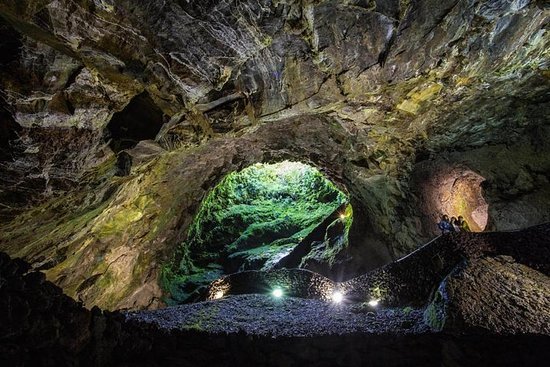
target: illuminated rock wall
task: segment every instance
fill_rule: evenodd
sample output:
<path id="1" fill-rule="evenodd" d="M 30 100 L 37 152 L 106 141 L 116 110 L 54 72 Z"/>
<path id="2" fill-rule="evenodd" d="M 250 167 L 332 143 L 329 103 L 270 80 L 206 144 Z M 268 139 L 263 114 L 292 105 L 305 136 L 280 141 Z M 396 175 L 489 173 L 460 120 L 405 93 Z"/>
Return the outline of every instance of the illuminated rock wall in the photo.
<path id="1" fill-rule="evenodd" d="M 3 91 L 0 106 L 0 250 L 26 259 L 74 298 L 110 309 L 161 307 L 165 295 L 159 285 L 160 270 L 182 243 L 205 195 L 227 174 L 259 162 L 271 163 L 291 159 L 315 166 L 350 197 L 355 216 L 345 257 L 352 259 L 338 271 L 346 279 L 392 261 L 427 241 L 435 234 L 433 213 L 441 209 L 437 206 L 424 207 L 410 175 L 422 163 L 448 156 L 453 166 L 465 159 L 467 168 L 485 178 L 482 195 L 489 206 L 487 228 L 504 229 L 523 227 L 549 219 L 547 150 L 548 102 L 548 6 L 542 1 L 470 0 L 418 1 L 271 1 L 267 0 L 179 1 L 8 0 L 0 2 L 0 79 Z M 132 140 L 119 156 L 115 138 Z"/>

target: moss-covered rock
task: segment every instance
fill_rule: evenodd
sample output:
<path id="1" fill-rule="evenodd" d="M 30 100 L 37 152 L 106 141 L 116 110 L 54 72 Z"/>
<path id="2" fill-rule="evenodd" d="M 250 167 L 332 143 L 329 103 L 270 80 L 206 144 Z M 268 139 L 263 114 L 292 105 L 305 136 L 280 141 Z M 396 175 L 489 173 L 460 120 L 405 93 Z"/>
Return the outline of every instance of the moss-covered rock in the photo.
<path id="1" fill-rule="evenodd" d="M 190 228 L 188 238 L 181 246 L 178 257 L 165 269 L 163 283 L 174 299 L 180 301 L 189 298 L 196 288 L 209 283 L 219 276 L 219 269 L 211 270 L 212 263 L 221 265 L 226 273 L 245 270 L 270 269 L 277 265 L 278 261 L 287 255 L 322 222 L 346 201 L 347 197 L 315 168 L 301 163 L 285 161 L 273 164 L 257 164 L 226 176 L 205 198 Z M 331 234 L 328 229 L 323 248 L 316 247 L 314 256 L 318 262 L 333 261 L 335 255 L 345 247 L 352 215 L 351 205 L 333 224 L 340 224 L 340 229 Z"/>

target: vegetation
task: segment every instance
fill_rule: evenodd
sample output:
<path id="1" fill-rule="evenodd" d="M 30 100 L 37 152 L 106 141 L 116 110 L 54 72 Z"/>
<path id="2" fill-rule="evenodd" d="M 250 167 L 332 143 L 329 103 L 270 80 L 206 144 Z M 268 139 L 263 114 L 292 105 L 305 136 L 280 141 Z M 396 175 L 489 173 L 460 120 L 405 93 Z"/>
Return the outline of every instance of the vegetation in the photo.
<path id="1" fill-rule="evenodd" d="M 238 270 L 268 268 L 274 265 L 279 259 L 287 254 L 326 218 L 347 201 L 347 197 L 330 182 L 317 169 L 300 163 L 287 161 L 274 164 L 256 164 L 238 172 L 230 173 L 209 193 L 203 202 L 189 230 L 188 240 L 181 245 L 178 255 L 172 264 L 165 267 L 162 273 L 161 282 L 176 301 L 188 298 L 196 288 L 209 282 L 220 276 L 224 272 L 233 272 Z"/>

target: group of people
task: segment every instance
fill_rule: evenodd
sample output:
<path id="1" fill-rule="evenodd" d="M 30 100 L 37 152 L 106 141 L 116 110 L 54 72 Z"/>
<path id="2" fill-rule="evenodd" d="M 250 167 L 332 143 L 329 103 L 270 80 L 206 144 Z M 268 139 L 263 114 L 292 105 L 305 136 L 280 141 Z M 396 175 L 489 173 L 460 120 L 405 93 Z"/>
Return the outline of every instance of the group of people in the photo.
<path id="1" fill-rule="evenodd" d="M 443 215 L 441 221 L 437 224 L 443 235 L 444 234 L 454 232 L 469 232 L 471 231 L 468 224 L 461 215 L 457 218 L 453 217 L 449 220 L 448 215 Z"/>

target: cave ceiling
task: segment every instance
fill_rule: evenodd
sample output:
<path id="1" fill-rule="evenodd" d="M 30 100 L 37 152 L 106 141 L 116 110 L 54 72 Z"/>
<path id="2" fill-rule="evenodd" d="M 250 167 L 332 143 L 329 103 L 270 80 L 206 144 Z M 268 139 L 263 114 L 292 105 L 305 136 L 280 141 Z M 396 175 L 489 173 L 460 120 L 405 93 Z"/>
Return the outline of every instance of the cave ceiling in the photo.
<path id="1" fill-rule="evenodd" d="M 333 1 L 323 0 L 157 1 L 135 0 L 0 0 L 0 80 L 3 86 L 0 101 L 0 250 L 25 258 L 71 295 L 88 304 L 112 309 L 158 307 L 163 295 L 158 283 L 159 270 L 183 240 L 204 196 L 226 175 L 259 162 L 272 163 L 288 159 L 313 165 L 349 195 L 356 216 L 349 237 L 361 249 L 350 249 L 357 270 L 367 270 L 403 255 L 432 234 L 414 211 L 433 210 L 414 201 L 430 193 L 416 193 L 414 185 L 438 176 L 430 174 L 447 162 L 464 166 L 484 179 L 490 226 L 497 230 L 548 218 L 550 165 L 544 157 L 549 151 L 550 53 L 548 27 L 550 9 L 545 1 L 509 0 L 359 0 Z"/>

